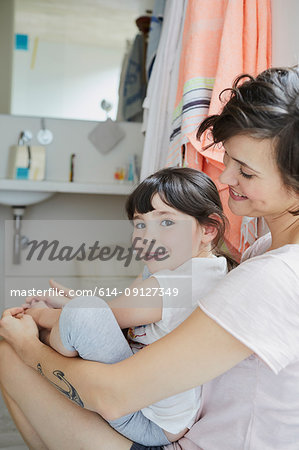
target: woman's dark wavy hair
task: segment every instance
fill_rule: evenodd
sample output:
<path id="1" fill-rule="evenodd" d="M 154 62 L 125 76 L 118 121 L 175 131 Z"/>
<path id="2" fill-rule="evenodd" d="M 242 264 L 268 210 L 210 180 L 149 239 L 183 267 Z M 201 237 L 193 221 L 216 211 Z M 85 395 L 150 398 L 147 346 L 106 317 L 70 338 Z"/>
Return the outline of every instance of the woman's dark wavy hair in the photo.
<path id="1" fill-rule="evenodd" d="M 210 116 L 201 123 L 197 132 L 198 140 L 206 130 L 211 129 L 213 141 L 211 145 L 224 142 L 231 137 L 243 134 L 259 139 L 272 139 L 278 168 L 285 186 L 294 192 L 299 194 L 299 66 L 290 68 L 273 68 L 266 70 L 255 78 L 247 74 L 240 75 L 234 82 L 233 87 L 220 92 L 220 100 L 225 92 L 230 92 L 230 97 L 220 114 Z M 294 215 L 299 215 L 299 209 L 289 212 Z"/>
<path id="2" fill-rule="evenodd" d="M 135 213 L 145 214 L 154 210 L 152 204 L 152 200 L 155 194 L 158 194 L 163 202 L 169 206 L 195 218 L 200 225 L 213 226 L 217 229 L 217 235 L 213 241 L 213 250 L 215 254 L 225 256 L 228 260 L 229 269 L 236 265 L 235 261 L 220 250 L 227 222 L 216 186 L 212 180 L 204 173 L 194 169 L 190 168 L 169 167 L 161 170 L 149 176 L 139 184 L 135 190 L 129 196 L 126 203 L 126 210 L 129 220 L 133 220 Z M 217 218 L 208 216 L 213 214 L 217 214 Z"/>

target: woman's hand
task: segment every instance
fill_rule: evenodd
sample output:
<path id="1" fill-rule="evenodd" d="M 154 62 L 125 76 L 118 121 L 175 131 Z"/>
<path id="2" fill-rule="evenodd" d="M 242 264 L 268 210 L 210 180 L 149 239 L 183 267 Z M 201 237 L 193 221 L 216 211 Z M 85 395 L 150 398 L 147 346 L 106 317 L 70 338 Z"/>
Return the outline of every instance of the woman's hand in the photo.
<path id="1" fill-rule="evenodd" d="M 30 315 L 24 315 L 24 308 L 20 307 L 16 307 L 5 310 L 0 321 L 0 334 L 14 349 L 19 355 L 22 351 L 23 346 L 27 344 L 30 340 L 38 338 L 38 328 L 33 319 Z"/>
<path id="2" fill-rule="evenodd" d="M 32 296 L 26 298 L 26 302 L 23 306 L 24 308 L 41 307 L 61 308 L 73 298 L 69 293 L 70 289 L 65 287 L 53 280 L 50 280 L 49 283 L 51 288 L 53 288 L 57 292 L 61 295 L 52 294 L 51 296 L 50 292 L 48 296 Z"/>

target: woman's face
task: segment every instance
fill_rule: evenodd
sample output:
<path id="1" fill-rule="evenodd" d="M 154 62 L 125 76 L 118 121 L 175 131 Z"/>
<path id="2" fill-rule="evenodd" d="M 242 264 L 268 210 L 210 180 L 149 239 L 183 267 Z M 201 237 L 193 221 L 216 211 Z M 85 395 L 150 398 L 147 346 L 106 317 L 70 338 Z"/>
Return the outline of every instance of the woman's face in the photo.
<path id="1" fill-rule="evenodd" d="M 151 273 L 166 269 L 172 270 L 179 266 L 192 257 L 200 256 L 202 249 L 202 244 L 203 229 L 198 223 L 195 218 L 173 208 L 164 203 L 158 194 L 155 194 L 152 200 L 153 211 L 143 214 L 135 213 L 133 221 L 134 225 L 133 242 L 135 238 L 134 248 L 140 251 L 140 256 L 144 257 L 146 255 L 145 261 Z M 159 247 L 165 250 L 165 258 L 159 257 L 157 250 Z"/>
<path id="2" fill-rule="evenodd" d="M 259 140 L 246 135 L 238 135 L 229 139 L 224 143 L 225 153 L 223 162 L 226 167 L 218 180 L 229 186 L 229 206 L 232 212 L 237 215 L 244 216 L 258 217 L 262 216 L 269 220 L 278 218 L 288 210 L 298 207 L 299 200 L 299 196 L 293 193 L 289 192 L 283 183 L 274 157 L 274 153 L 272 141 L 268 139 Z"/>

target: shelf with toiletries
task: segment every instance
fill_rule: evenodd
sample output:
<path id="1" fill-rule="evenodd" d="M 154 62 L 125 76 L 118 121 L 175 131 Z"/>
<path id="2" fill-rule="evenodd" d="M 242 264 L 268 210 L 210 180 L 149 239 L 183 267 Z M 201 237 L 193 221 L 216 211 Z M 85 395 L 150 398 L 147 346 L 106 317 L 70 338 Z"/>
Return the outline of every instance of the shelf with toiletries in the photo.
<path id="1" fill-rule="evenodd" d="M 0 191 L 19 191 L 65 193 L 90 194 L 119 195 L 129 195 L 133 189 L 133 183 L 127 182 L 95 183 L 64 182 L 62 181 L 36 181 L 24 180 L 0 179 Z"/>

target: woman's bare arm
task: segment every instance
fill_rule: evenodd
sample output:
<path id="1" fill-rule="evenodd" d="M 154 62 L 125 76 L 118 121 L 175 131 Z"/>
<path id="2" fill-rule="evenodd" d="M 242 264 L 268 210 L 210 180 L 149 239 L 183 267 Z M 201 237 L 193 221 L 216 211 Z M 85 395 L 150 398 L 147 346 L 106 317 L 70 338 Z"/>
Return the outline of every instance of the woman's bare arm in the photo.
<path id="1" fill-rule="evenodd" d="M 13 338 L 8 334 L 12 345 L 26 364 L 41 371 L 43 375 L 58 386 L 67 385 L 79 397 L 86 408 L 99 413 L 106 419 L 111 420 L 139 409 L 162 399 L 204 383 L 225 372 L 242 360 L 249 356 L 253 352 L 197 308 L 188 319 L 172 332 L 155 343 L 148 346 L 133 356 L 117 364 L 107 365 L 95 362 L 85 361 L 78 358 L 65 358 L 43 344 L 34 336 L 28 336 L 28 326 L 26 330 L 27 336 L 24 336 L 25 328 L 18 332 L 14 329 Z M 64 375 L 60 381 L 57 377 L 58 371 Z"/>
<path id="2" fill-rule="evenodd" d="M 201 309 L 197 308 L 179 327 L 161 339 L 146 347 L 130 358 L 116 364 L 116 381 L 118 385 L 120 398 L 115 405 L 115 410 L 111 412 L 114 418 L 118 417 L 170 396 L 202 384 L 222 374 L 252 354 L 252 350 L 248 348 L 206 315 Z M 138 382 L 135 381 L 138 375 Z"/>

